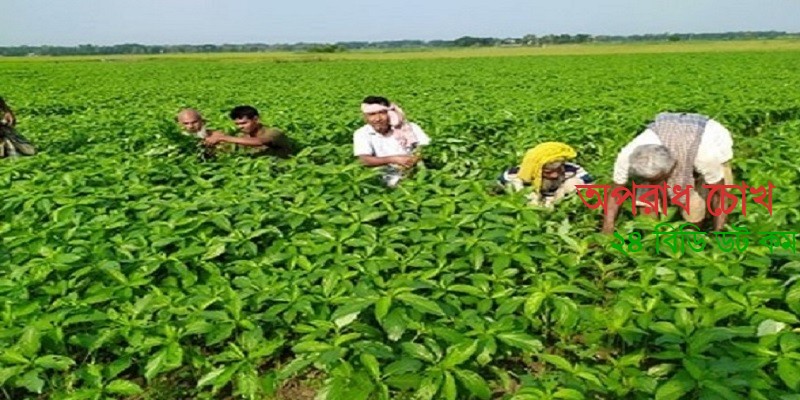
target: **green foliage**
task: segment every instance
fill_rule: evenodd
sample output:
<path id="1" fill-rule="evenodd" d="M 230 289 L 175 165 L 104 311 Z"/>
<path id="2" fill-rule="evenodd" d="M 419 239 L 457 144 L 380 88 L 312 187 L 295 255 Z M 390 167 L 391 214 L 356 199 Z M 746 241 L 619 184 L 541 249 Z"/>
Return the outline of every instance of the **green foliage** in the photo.
<path id="1" fill-rule="evenodd" d="M 691 110 L 714 116 L 734 132 L 736 177 L 756 187 L 771 181 L 776 186 L 773 216 L 757 205 L 730 219 L 754 232 L 798 229 L 798 172 L 800 116 L 798 53 L 555 57 L 453 60 L 256 64 L 243 61 L 142 61 L 122 63 L 0 63 L 7 97 L 17 113 L 20 129 L 41 149 L 39 156 L 0 161 L 0 387 L 7 398 L 26 398 L 42 393 L 55 400 L 150 396 L 165 380 L 191 398 L 270 398 L 289 379 L 314 373 L 322 379 L 321 399 L 419 399 L 788 398 L 799 390 L 800 259 L 794 254 L 753 244 L 742 254 L 710 251 L 668 259 L 651 248 L 625 257 L 610 247 L 610 239 L 596 234 L 599 218 L 574 197 L 554 211 L 527 208 L 521 195 L 492 195 L 487 189 L 502 169 L 516 163 L 527 148 L 547 139 L 566 141 L 579 149 L 579 162 L 607 182 L 617 151 L 659 110 Z M 351 132 L 362 124 L 357 104 L 367 94 L 383 94 L 396 101 L 433 137 L 424 167 L 394 190 L 385 190 L 376 173 L 353 162 Z M 192 143 L 181 143 L 171 119 L 181 106 L 199 107 L 215 129 L 232 130 L 225 111 L 240 102 L 256 105 L 269 125 L 283 129 L 304 148 L 293 160 L 277 160 L 229 154 L 199 163 Z M 642 231 L 646 243 L 656 222 L 622 216 L 619 232 Z"/>

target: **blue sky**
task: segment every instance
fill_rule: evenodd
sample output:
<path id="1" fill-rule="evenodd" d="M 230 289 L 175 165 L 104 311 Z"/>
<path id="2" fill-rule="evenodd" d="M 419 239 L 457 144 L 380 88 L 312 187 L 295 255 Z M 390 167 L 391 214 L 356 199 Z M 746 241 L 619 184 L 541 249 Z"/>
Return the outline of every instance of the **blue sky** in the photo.
<path id="1" fill-rule="evenodd" d="M 800 32 L 800 0 L 564 0 L 560 1 L 506 0 L 481 1 L 475 0 L 414 0 L 396 1 L 350 0 L 330 1 L 182 0 L 3 0 L 0 6 L 0 46 L 31 45 L 58 45 L 140 43 L 144 44 L 269 43 L 451 39 L 466 36 L 519 37 L 525 34 L 622 34 L 711 32 L 769 30 Z"/>

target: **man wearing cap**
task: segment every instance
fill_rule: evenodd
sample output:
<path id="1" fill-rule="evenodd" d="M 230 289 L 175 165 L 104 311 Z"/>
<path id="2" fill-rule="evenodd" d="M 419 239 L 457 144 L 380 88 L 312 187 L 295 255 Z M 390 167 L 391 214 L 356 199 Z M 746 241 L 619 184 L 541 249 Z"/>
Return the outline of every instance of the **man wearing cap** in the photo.
<path id="1" fill-rule="evenodd" d="M 243 136 L 239 137 L 226 135 L 220 132 L 214 132 L 204 139 L 207 146 L 215 146 L 221 143 L 229 143 L 246 147 L 252 155 L 268 155 L 280 158 L 288 158 L 292 152 L 292 145 L 288 137 L 281 131 L 277 129 L 268 127 L 262 124 L 258 110 L 251 106 L 247 105 L 233 107 L 229 115 Z"/>
<path id="2" fill-rule="evenodd" d="M 390 103 L 387 98 L 376 96 L 368 96 L 362 102 L 361 109 L 366 125 L 356 130 L 353 136 L 354 154 L 367 167 L 383 167 L 383 181 L 389 187 L 395 187 L 409 169 L 415 166 L 421 159 L 419 152 L 420 147 L 430 144 L 430 139 L 418 125 L 407 121 L 402 110 L 397 105 Z"/>
<path id="3" fill-rule="evenodd" d="M 544 142 L 527 151 L 520 166 L 516 166 L 505 170 L 498 179 L 498 184 L 516 191 L 522 190 L 529 187 L 532 192 L 528 195 L 529 205 L 546 207 L 550 208 L 569 194 L 576 193 L 577 189 L 575 185 L 588 184 L 594 181 L 585 169 L 579 165 L 568 161 L 574 159 L 577 155 L 573 148 L 563 143 L 557 142 Z"/>
<path id="4" fill-rule="evenodd" d="M 667 195 L 671 199 L 675 195 L 671 188 L 679 184 L 683 189 L 688 185 L 692 185 L 689 198 L 689 209 L 680 211 L 685 221 L 696 224 L 704 222 L 707 217 L 707 202 L 710 191 L 702 185 L 728 185 L 733 183 L 733 179 L 730 161 L 733 157 L 733 142 L 730 132 L 718 122 L 704 115 L 688 113 L 659 113 L 646 129 L 619 151 L 615 164 L 613 175 L 614 184 L 611 189 L 627 186 L 630 179 L 639 184 L 659 185 L 666 183 L 669 189 Z M 614 197 L 609 196 L 602 231 L 608 234 L 613 232 L 620 205 Z M 713 230 L 718 231 L 723 228 L 726 220 L 725 212 L 713 217 Z M 724 188 L 715 192 L 710 202 L 715 208 L 722 207 L 723 197 L 719 192 L 725 192 Z M 637 200 L 637 206 L 645 206 L 643 202 Z"/>

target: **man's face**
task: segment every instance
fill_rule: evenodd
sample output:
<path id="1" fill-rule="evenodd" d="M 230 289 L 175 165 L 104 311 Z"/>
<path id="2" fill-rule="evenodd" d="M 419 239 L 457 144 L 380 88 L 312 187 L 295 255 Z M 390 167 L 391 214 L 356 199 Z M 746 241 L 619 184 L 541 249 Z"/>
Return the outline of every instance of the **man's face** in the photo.
<path id="1" fill-rule="evenodd" d="M 389 125 L 390 121 L 389 116 L 387 111 L 379 111 L 377 112 L 369 113 L 365 113 L 364 116 L 365 121 L 376 131 L 380 133 L 385 133 L 389 131 Z"/>
<path id="2" fill-rule="evenodd" d="M 260 127 L 259 117 L 250 118 L 244 117 L 233 120 L 235 124 L 240 131 L 246 134 L 253 134 L 257 132 Z"/>
<path id="3" fill-rule="evenodd" d="M 200 116 L 196 114 L 181 114 L 178 119 L 180 124 L 184 130 L 190 133 L 196 133 L 202 130 L 204 122 Z"/>
<path id="4" fill-rule="evenodd" d="M 563 183 L 564 179 L 564 166 L 562 165 L 555 168 L 543 168 L 542 173 L 542 190 L 546 192 L 552 191 L 557 189 Z"/>

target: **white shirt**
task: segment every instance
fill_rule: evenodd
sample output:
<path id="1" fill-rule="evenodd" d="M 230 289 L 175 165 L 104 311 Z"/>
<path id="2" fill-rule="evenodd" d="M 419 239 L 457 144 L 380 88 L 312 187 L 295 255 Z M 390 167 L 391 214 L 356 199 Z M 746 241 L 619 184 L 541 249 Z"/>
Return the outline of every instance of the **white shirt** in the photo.
<path id="1" fill-rule="evenodd" d="M 356 156 L 366 155 L 370 156 L 381 157 L 404 155 L 410 155 L 413 149 L 404 147 L 394 137 L 393 132 L 388 135 L 384 135 L 377 132 L 368 124 L 355 131 L 353 136 L 354 154 Z M 418 140 L 417 146 L 429 145 L 430 139 L 420 127 L 414 123 L 409 123 Z"/>
<path id="2" fill-rule="evenodd" d="M 694 163 L 694 168 L 704 179 L 707 184 L 715 183 L 723 179 L 724 175 L 723 164 L 733 159 L 733 143 L 730 132 L 719 123 L 713 120 L 709 120 L 701 137 L 698 151 Z M 648 128 L 619 151 L 614 167 L 613 180 L 616 184 L 625 185 L 629 178 L 629 159 L 635 148 L 642 145 L 653 144 L 661 145 L 662 143 L 655 132 Z"/>

